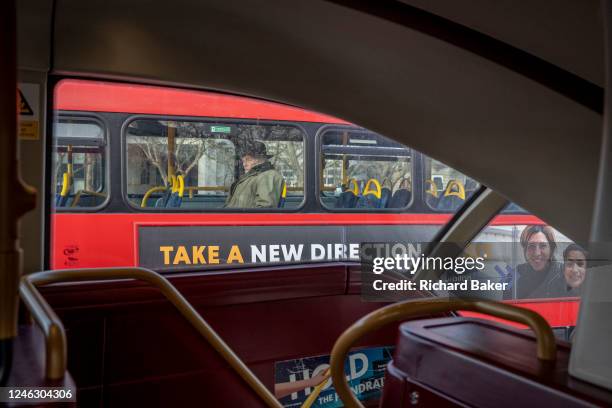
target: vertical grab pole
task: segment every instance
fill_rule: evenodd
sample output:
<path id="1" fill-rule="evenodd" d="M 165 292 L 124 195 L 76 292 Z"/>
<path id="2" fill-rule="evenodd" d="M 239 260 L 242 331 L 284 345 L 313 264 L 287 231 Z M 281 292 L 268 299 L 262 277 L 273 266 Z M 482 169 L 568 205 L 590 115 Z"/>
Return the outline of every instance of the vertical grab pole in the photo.
<path id="1" fill-rule="evenodd" d="M 18 221 L 21 216 L 35 207 L 35 192 L 23 184 L 19 176 L 17 137 L 17 70 L 16 47 L 16 0 L 8 0 L 2 3 L 0 15 L 0 92 L 0 386 L 4 385 L 8 379 L 11 367 L 13 339 L 17 333 L 18 287 L 21 270 L 21 252 L 18 239 Z"/>
<path id="2" fill-rule="evenodd" d="M 609 318 L 612 308 L 612 265 L 604 261 L 612 258 L 612 173 L 612 112 L 612 0 L 601 0 L 604 26 L 605 72 L 605 96 L 603 114 L 603 127 L 598 178 L 590 233 L 589 258 L 589 266 L 581 298 L 580 309 L 570 356 L 569 371 L 570 375 L 612 390 L 612 356 L 609 352 L 609 343 L 611 339 L 612 323 Z"/>
<path id="3" fill-rule="evenodd" d="M 171 186 L 170 181 L 175 174 L 175 166 L 174 162 L 175 154 L 175 145 L 176 127 L 171 126 L 173 122 L 168 122 L 167 131 L 168 154 L 168 158 L 167 163 L 168 163 L 167 172 L 167 177 L 170 188 Z"/>
<path id="4" fill-rule="evenodd" d="M 598 181 L 595 200 L 595 206 L 592 220 L 590 242 L 608 243 L 612 242 L 612 201 L 612 173 L 609 172 L 612 168 L 612 98 L 612 26 L 612 2 L 606 0 L 602 0 L 602 8 L 604 24 L 605 66 L 605 91 L 602 141 L 601 148 L 599 168 Z"/>

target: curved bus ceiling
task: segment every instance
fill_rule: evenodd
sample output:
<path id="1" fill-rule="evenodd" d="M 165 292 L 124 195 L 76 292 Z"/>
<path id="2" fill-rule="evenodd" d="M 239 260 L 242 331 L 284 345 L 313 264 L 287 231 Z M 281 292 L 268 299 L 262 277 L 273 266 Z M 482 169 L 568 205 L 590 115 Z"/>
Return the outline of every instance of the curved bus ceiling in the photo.
<path id="1" fill-rule="evenodd" d="M 383 17 L 365 12 L 372 2 L 283 1 L 279 0 L 213 1 L 178 0 L 166 2 L 103 0 L 56 0 L 50 63 L 51 73 L 112 78 L 226 91 L 283 102 L 329 114 L 389 136 L 444 162 L 487 185 L 552 224 L 576 241 L 588 239 L 599 159 L 601 114 L 541 84 L 488 59 L 486 53 L 495 54 L 495 48 L 478 55 Z M 597 86 L 601 85 L 602 59 L 601 24 L 595 2 L 555 2 L 530 1 L 531 8 L 512 9 L 507 0 L 494 7 L 483 1 L 469 1 L 464 10 L 431 1 L 430 10 L 483 32 L 543 58 Z M 545 19 L 580 15 L 580 27 L 552 24 Z M 563 28 L 580 30 L 578 35 L 570 37 Z M 516 29 L 526 22 L 526 32 Z"/>

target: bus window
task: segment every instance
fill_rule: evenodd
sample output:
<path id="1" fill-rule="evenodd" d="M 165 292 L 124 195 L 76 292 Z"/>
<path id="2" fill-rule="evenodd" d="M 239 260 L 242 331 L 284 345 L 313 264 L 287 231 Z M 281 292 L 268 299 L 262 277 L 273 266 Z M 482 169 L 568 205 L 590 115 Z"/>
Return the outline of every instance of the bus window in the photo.
<path id="1" fill-rule="evenodd" d="M 229 208 L 251 208 L 262 207 L 274 210 L 299 207 L 304 199 L 304 136 L 300 129 L 291 126 L 214 122 L 181 121 L 149 119 L 137 119 L 128 124 L 126 137 L 127 169 L 127 198 L 135 207 L 174 210 L 199 210 Z M 265 178 L 270 175 L 272 186 L 265 192 L 273 197 L 266 201 L 261 201 L 258 193 L 251 185 L 241 189 L 240 184 L 248 181 L 246 176 L 257 177 L 263 174 Z M 245 155 L 254 156 L 254 165 L 245 171 Z M 257 153 L 248 152 L 254 146 L 262 146 Z M 237 200 L 231 199 L 237 194 L 248 195 Z"/>
<path id="2" fill-rule="evenodd" d="M 342 128 L 325 130 L 321 136 L 321 166 L 320 199 L 325 208 L 340 210 L 353 209 L 357 211 L 383 211 L 389 209 L 403 209 L 408 207 L 412 200 L 412 157 L 410 149 L 396 142 L 366 130 Z"/>
<path id="3" fill-rule="evenodd" d="M 456 212 L 465 202 L 479 187 L 479 183 L 456 170 L 438 161 L 424 156 L 424 183 L 423 190 L 425 193 L 425 201 L 432 210 L 447 212 Z"/>
<path id="4" fill-rule="evenodd" d="M 93 119 L 77 118 L 59 118 L 54 124 L 52 184 L 55 188 L 53 201 L 56 209 L 60 210 L 80 208 L 97 207 L 103 204 L 107 198 L 106 175 L 106 141 L 104 129 L 101 123 Z"/>
<path id="5" fill-rule="evenodd" d="M 486 267 L 482 270 L 473 272 L 464 279 L 474 279 L 484 283 L 489 282 L 503 285 L 503 290 L 478 291 L 468 292 L 469 297 L 486 297 L 491 299 L 509 302 L 539 312 L 563 339 L 568 340 L 576 323 L 580 299 L 589 265 L 589 255 L 582 246 L 573 242 L 559 231 L 523 210 L 522 215 L 508 214 L 507 209 L 491 221 L 474 240 L 465 251 L 471 254 L 486 254 Z M 511 203 L 508 207 L 521 208 Z"/>

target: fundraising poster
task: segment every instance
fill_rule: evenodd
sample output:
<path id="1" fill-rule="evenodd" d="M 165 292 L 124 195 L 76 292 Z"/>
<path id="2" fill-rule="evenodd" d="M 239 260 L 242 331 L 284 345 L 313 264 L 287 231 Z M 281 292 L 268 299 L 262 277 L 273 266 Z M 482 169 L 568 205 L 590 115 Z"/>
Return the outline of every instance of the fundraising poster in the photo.
<path id="1" fill-rule="evenodd" d="M 330 356 L 325 355 L 275 362 L 275 393 L 284 407 L 300 407 L 314 389 L 316 379 L 323 375 L 329 366 Z M 366 401 L 380 398 L 384 383 L 385 369 L 392 356 L 393 347 L 377 347 L 357 350 L 350 352 L 345 363 L 345 371 L 350 387 L 359 400 Z M 329 379 L 312 407 L 327 408 L 334 408 L 343 406 Z"/>

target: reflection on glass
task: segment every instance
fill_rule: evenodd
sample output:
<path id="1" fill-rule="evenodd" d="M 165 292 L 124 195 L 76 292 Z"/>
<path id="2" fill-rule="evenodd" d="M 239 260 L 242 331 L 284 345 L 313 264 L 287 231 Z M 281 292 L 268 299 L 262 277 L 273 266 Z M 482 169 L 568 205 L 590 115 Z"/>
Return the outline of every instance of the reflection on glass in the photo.
<path id="1" fill-rule="evenodd" d="M 410 204 L 412 197 L 412 157 L 411 150 L 396 142 L 365 130 L 331 129 L 324 132 L 322 138 L 322 160 L 321 201 L 325 207 L 339 209 L 358 209 L 362 211 L 371 211 L 406 208 Z"/>
<path id="2" fill-rule="evenodd" d="M 95 121 L 87 119 L 60 119 L 54 124 L 53 143 L 53 159 L 52 184 L 55 188 L 53 192 L 54 196 L 52 201 L 56 209 L 95 207 L 101 205 L 107 198 L 105 175 L 106 168 L 105 157 L 106 140 L 101 125 Z"/>
<path id="3" fill-rule="evenodd" d="M 303 200 L 304 184 L 304 134 L 297 128 L 290 126 L 233 123 L 182 121 L 168 121 L 141 119 L 130 123 L 127 130 L 126 142 L 127 162 L 127 192 L 129 200 L 135 205 L 144 208 L 171 209 L 258 208 L 297 208 Z"/>
<path id="4" fill-rule="evenodd" d="M 436 160 L 427 157 L 425 160 L 425 180 L 424 180 L 427 205 L 432 209 L 447 212 L 455 212 L 462 207 L 465 202 L 479 187 L 479 183 L 456 170 Z"/>

